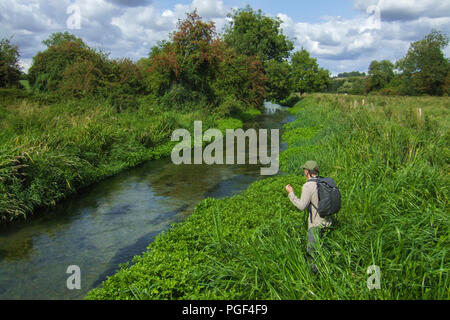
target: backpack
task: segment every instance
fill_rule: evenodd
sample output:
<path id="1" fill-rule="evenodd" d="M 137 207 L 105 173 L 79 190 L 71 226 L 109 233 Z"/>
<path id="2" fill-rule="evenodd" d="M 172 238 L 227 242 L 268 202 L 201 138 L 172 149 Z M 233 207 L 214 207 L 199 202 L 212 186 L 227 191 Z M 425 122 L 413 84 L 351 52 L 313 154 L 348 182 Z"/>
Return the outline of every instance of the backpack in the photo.
<path id="1" fill-rule="evenodd" d="M 332 215 L 338 213 L 341 207 L 341 195 L 340 191 L 335 182 L 332 178 L 317 177 L 317 178 L 310 179 L 317 183 L 318 197 L 319 200 L 317 208 L 312 203 L 311 204 L 317 211 L 320 217 L 324 218 Z"/>

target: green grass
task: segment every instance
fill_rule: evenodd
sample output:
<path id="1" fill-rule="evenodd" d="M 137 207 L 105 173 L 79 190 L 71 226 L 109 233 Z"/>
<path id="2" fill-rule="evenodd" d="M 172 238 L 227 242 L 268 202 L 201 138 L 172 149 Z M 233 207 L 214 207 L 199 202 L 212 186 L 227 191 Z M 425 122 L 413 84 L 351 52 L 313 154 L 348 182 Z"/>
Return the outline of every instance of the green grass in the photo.
<path id="1" fill-rule="evenodd" d="M 142 256 L 137 256 L 129 266 L 122 266 L 118 272 L 88 294 L 87 299 L 449 299 L 449 249 L 448 182 L 449 156 L 448 98 L 408 98 L 314 95 L 299 102 L 291 111 L 297 115 L 297 121 L 286 125 L 285 136 L 292 143 L 281 156 L 282 169 L 289 175 L 263 180 L 255 183 L 243 194 L 223 200 L 206 199 L 197 206 L 194 213 L 185 222 L 177 224 L 156 239 Z M 297 211 L 289 201 L 284 190 L 286 184 L 291 183 L 299 194 L 304 178 L 298 176 L 300 165 L 309 159 L 317 159 L 323 175 L 334 177 L 341 190 L 343 201 L 337 224 L 324 236 L 317 263 L 320 274 L 313 276 L 306 260 L 306 215 Z M 367 290 L 367 267 L 377 264 L 381 269 L 381 290 Z M 417 108 L 422 108 L 422 117 L 418 116 Z"/>
<path id="2" fill-rule="evenodd" d="M 169 140 L 174 129 L 185 128 L 192 131 L 194 121 L 202 120 L 205 130 L 210 127 L 233 125 L 233 128 L 243 124 L 237 119 L 220 119 L 200 110 L 188 112 L 177 112 L 164 109 L 148 98 L 140 98 L 138 110 L 134 108 L 118 113 L 108 102 L 91 99 L 69 101 L 46 104 L 35 102 L 35 98 L 24 98 L 25 91 L 16 89 L 0 91 L 0 223 L 6 223 L 25 218 L 40 208 L 52 206 L 58 201 L 93 183 L 148 160 L 169 156 L 174 144 Z"/>

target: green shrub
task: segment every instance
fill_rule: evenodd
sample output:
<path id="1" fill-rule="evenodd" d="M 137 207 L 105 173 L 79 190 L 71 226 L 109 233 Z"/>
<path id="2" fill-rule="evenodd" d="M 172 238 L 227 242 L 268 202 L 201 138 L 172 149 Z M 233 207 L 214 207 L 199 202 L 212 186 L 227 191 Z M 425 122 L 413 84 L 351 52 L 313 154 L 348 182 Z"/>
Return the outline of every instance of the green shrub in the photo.
<path id="1" fill-rule="evenodd" d="M 243 128 L 243 123 L 241 120 L 233 118 L 224 118 L 226 119 L 222 119 L 216 120 L 216 124 L 217 128 L 218 129 L 224 133 L 225 133 L 227 129 L 234 129 L 232 130 Z"/>
<path id="2" fill-rule="evenodd" d="M 279 104 L 283 106 L 292 107 L 293 107 L 302 99 L 298 94 L 292 93 L 286 98 L 279 101 Z"/>

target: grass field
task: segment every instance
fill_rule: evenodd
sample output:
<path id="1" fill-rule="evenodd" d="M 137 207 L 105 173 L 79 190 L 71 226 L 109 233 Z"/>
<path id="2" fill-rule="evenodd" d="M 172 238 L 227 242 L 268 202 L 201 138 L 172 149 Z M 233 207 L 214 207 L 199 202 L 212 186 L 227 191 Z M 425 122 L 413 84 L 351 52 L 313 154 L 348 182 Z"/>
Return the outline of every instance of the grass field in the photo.
<path id="1" fill-rule="evenodd" d="M 206 199 L 197 206 L 194 213 L 183 223 L 176 224 L 152 243 L 144 254 L 136 257 L 131 264 L 121 266 L 118 272 L 88 294 L 87 299 L 449 299 L 450 248 L 448 202 L 449 180 L 449 98 L 366 97 L 331 95 L 313 95 L 304 99 L 290 110 L 298 119 L 287 125 L 283 138 L 290 146 L 281 156 L 281 162 L 285 175 L 256 182 L 243 194 L 222 200 Z M 299 193 L 304 178 L 299 176 L 301 164 L 310 158 L 318 161 L 322 175 L 334 177 L 340 188 L 343 198 L 343 206 L 337 217 L 338 221 L 323 239 L 317 263 L 320 272 L 315 276 L 311 273 L 306 258 L 306 214 L 297 211 L 289 201 L 283 187 L 290 182 Z M 381 270 L 381 290 L 367 290 L 367 267 L 377 265 Z"/>

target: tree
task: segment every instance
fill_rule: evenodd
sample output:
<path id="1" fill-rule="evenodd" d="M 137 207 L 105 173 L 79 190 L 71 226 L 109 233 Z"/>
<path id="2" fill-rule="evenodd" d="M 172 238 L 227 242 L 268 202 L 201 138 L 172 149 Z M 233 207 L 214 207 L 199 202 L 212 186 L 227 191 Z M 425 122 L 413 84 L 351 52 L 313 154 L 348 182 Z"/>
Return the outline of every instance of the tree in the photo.
<path id="1" fill-rule="evenodd" d="M 344 93 L 351 94 L 353 90 L 353 86 L 351 82 L 347 80 L 337 89 L 337 93 Z"/>
<path id="2" fill-rule="evenodd" d="M 403 73 L 409 83 L 416 89 L 417 93 L 435 95 L 442 95 L 443 89 L 449 70 L 449 60 L 444 56 L 443 49 L 449 44 L 449 37 L 438 31 L 434 30 L 423 39 L 412 43 L 406 56 L 398 62 L 397 66 Z"/>
<path id="3" fill-rule="evenodd" d="M 19 59 L 20 55 L 17 46 L 12 44 L 10 39 L 5 38 L 0 41 L 0 87 L 9 87 L 18 86 L 21 74 L 21 68 L 19 64 Z"/>
<path id="4" fill-rule="evenodd" d="M 442 92 L 443 90 L 443 95 L 448 96 L 450 96 L 450 70 L 447 74 L 446 78 L 444 82 Z"/>
<path id="5" fill-rule="evenodd" d="M 53 34 L 47 39 L 42 42 L 47 45 L 47 49 L 33 57 L 33 63 L 29 71 L 29 78 L 30 84 L 34 90 L 53 94 L 62 97 L 72 97 L 99 96 L 108 98 L 112 105 L 116 107 L 119 112 L 126 107 L 136 104 L 134 100 L 136 95 L 143 93 L 142 70 L 129 59 L 111 60 L 106 53 L 88 47 L 80 38 L 66 32 Z"/>
<path id="6" fill-rule="evenodd" d="M 387 60 L 383 60 L 379 62 L 375 60 L 370 63 L 368 75 L 369 73 L 368 82 L 368 91 L 379 90 L 385 88 L 388 84 L 394 77 L 394 64 Z"/>
<path id="7" fill-rule="evenodd" d="M 367 75 L 364 72 L 354 71 L 350 72 L 339 73 L 336 78 L 341 78 L 358 77 L 364 77 Z"/>
<path id="8" fill-rule="evenodd" d="M 265 93 L 265 83 L 266 79 L 262 63 L 259 59 L 238 53 L 236 49 L 231 47 L 217 36 L 213 22 L 204 22 L 195 10 L 194 12 L 188 14 L 186 19 L 179 22 L 178 28 L 172 35 L 171 41 L 160 43 L 151 50 L 148 73 L 145 77 L 147 88 L 159 99 L 160 103 L 170 108 L 186 108 L 190 105 L 198 107 L 200 105 L 221 115 L 228 114 L 248 107 L 261 108 Z"/>
<path id="9" fill-rule="evenodd" d="M 260 9 L 256 13 L 249 5 L 244 9 L 235 10 L 231 16 L 231 21 L 226 27 L 224 35 L 225 42 L 236 49 L 239 54 L 244 54 L 248 56 L 258 56 L 263 63 L 273 59 L 279 62 L 289 57 L 290 53 L 294 48 L 292 41 L 288 40 L 280 28 L 282 21 L 278 18 L 271 18 L 264 15 Z"/>
<path id="10" fill-rule="evenodd" d="M 86 84 L 90 84 L 99 83 L 103 73 L 103 66 L 107 57 L 89 48 L 79 41 L 60 41 L 34 56 L 32 65 L 29 71 L 29 78 L 30 84 L 36 91 L 45 92 L 54 92 L 60 89 L 62 84 L 70 84 L 71 81 L 77 81 L 69 77 L 76 75 L 84 92 L 91 92 L 93 88 L 87 90 Z M 85 75 L 91 80 L 82 85 L 83 75 Z M 81 70 L 74 70 L 75 66 L 79 66 Z M 65 76 L 68 81 L 62 81 Z M 69 67 L 71 72 L 66 72 Z M 74 89 L 76 86 L 70 85 Z"/>
<path id="11" fill-rule="evenodd" d="M 43 44 L 47 46 L 47 48 L 48 48 L 52 46 L 57 46 L 65 42 L 72 42 L 77 43 L 82 47 L 87 48 L 87 46 L 83 41 L 82 39 L 68 32 L 64 32 L 64 33 L 60 32 L 56 32 L 51 34 L 48 39 L 42 41 Z"/>
<path id="12" fill-rule="evenodd" d="M 187 19 L 179 22 L 177 31 L 173 33 L 171 42 L 161 42 L 150 51 L 150 66 L 149 70 L 150 74 L 147 78 L 149 88 L 155 93 L 161 95 L 167 92 L 176 85 L 179 92 L 188 91 L 199 91 L 211 98 L 213 94 L 210 89 L 210 84 L 215 75 L 218 67 L 221 43 L 217 36 L 214 23 L 212 22 L 203 22 L 200 16 L 195 11 L 187 14 Z"/>
<path id="13" fill-rule="evenodd" d="M 280 103 L 282 99 L 286 99 L 293 90 L 293 86 L 292 69 L 289 63 L 286 61 L 279 62 L 275 60 L 269 60 L 265 66 L 265 70 L 267 78 L 266 89 L 267 94 L 266 99 L 273 102 Z"/>
<path id="14" fill-rule="evenodd" d="M 329 71 L 319 67 L 316 59 L 311 57 L 308 51 L 303 49 L 294 53 L 291 60 L 292 68 L 293 81 L 294 89 L 300 93 L 309 92 L 317 92 L 325 90 L 330 83 L 330 75 Z"/>

